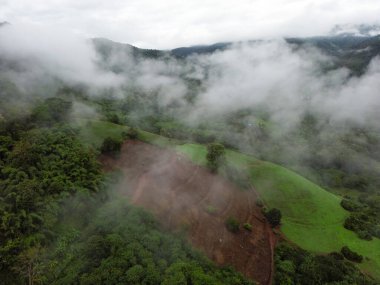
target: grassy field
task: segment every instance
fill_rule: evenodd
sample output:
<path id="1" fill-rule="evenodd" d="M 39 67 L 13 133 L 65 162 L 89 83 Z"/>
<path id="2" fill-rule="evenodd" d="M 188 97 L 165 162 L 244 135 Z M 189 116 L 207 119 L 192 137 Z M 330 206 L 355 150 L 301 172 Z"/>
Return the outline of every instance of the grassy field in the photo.
<path id="1" fill-rule="evenodd" d="M 267 207 L 280 209 L 283 215 L 282 225 L 281 229 L 287 238 L 301 247 L 314 252 L 323 253 L 340 250 L 342 246 L 347 245 L 353 250 L 368 258 L 359 266 L 380 280 L 380 240 L 365 241 L 358 238 L 355 233 L 347 230 L 343 227 L 343 222 L 348 214 L 340 205 L 340 197 L 328 192 L 315 184 L 294 172 L 273 163 L 261 161 L 250 156 L 233 151 L 226 150 L 227 163 L 235 167 L 246 171 L 250 174 L 251 182 L 259 193 Z M 164 147 L 171 147 L 186 155 L 197 164 L 206 165 L 206 147 L 198 144 L 180 144 L 176 141 L 157 135 L 146 132 L 140 131 L 138 139 Z M 93 121 L 80 132 L 84 142 L 97 146 L 99 146 L 104 138 L 108 136 L 120 138 L 122 132 L 129 128 L 107 122 Z"/>

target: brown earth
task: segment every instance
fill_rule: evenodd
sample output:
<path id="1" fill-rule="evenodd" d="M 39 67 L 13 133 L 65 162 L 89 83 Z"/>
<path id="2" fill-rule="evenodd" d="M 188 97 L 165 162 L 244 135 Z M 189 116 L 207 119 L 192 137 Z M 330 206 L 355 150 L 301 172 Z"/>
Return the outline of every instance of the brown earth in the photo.
<path id="1" fill-rule="evenodd" d="M 220 176 L 211 173 L 205 168 L 197 166 L 192 163 L 182 155 L 175 152 L 145 143 L 134 141 L 128 141 L 123 144 L 121 154 L 118 159 L 110 157 L 102 157 L 101 160 L 106 170 L 118 168 L 125 174 L 119 189 L 120 192 L 129 196 L 133 204 L 141 206 L 153 212 L 162 224 L 173 230 L 186 229 L 190 242 L 202 251 L 219 265 L 229 265 L 260 284 L 271 284 L 273 272 L 273 252 L 276 239 L 270 227 L 265 220 L 260 210 L 255 204 L 257 197 L 255 191 L 251 190 L 242 191 Z M 225 222 L 228 217 L 233 217 L 243 224 L 247 222 L 252 225 L 252 232 L 246 230 L 241 226 L 239 233 L 232 233 L 226 229 Z"/>

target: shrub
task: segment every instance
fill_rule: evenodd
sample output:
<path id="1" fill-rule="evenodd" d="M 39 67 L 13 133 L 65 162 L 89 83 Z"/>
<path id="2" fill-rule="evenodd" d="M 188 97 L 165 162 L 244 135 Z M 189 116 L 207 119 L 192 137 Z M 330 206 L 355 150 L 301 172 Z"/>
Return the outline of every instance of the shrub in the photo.
<path id="1" fill-rule="evenodd" d="M 116 124 L 120 124 L 122 123 L 120 118 L 117 114 L 113 113 L 109 114 L 107 114 L 106 117 L 109 122 Z"/>
<path id="2" fill-rule="evenodd" d="M 256 206 L 260 207 L 260 208 L 264 207 L 264 205 L 263 201 L 259 198 L 255 201 Z"/>
<path id="3" fill-rule="evenodd" d="M 351 250 L 346 246 L 343 246 L 341 250 L 341 252 L 345 258 L 351 261 L 361 263 L 363 259 L 363 256 Z"/>
<path id="4" fill-rule="evenodd" d="M 228 230 L 234 233 L 237 233 L 239 231 L 240 225 L 238 221 L 234 218 L 233 217 L 230 217 L 226 220 L 225 224 Z"/>
<path id="5" fill-rule="evenodd" d="M 348 211 L 356 211 L 360 210 L 361 206 L 357 203 L 354 201 L 347 199 L 343 199 L 340 204 L 342 207 Z"/>
<path id="6" fill-rule="evenodd" d="M 371 235 L 380 239 L 380 226 L 378 225 L 374 226 L 370 229 L 370 231 Z"/>
<path id="7" fill-rule="evenodd" d="M 353 231 L 357 234 L 359 238 L 366 240 L 370 240 L 372 239 L 372 235 L 376 236 L 376 231 L 374 231 L 374 227 L 371 223 L 375 222 L 373 221 L 372 221 L 370 216 L 368 214 L 364 213 L 354 213 L 347 217 L 344 223 L 344 227 L 349 230 Z"/>
<path id="8" fill-rule="evenodd" d="M 360 239 L 369 240 L 367 241 L 372 240 L 372 236 L 368 231 L 364 230 L 360 231 L 358 231 L 357 234 Z"/>
<path id="9" fill-rule="evenodd" d="M 252 231 L 252 225 L 249 223 L 244 223 L 243 228 L 247 230 L 248 231 Z"/>
<path id="10" fill-rule="evenodd" d="M 352 215 L 352 214 L 348 217 L 347 217 L 344 223 L 344 226 L 346 229 L 354 231 L 363 230 L 363 225 L 360 219 L 357 215 Z"/>
<path id="11" fill-rule="evenodd" d="M 328 254 L 330 255 L 329 256 L 333 257 L 335 260 L 343 260 L 344 258 L 344 256 L 339 252 L 332 252 Z"/>
<path id="12" fill-rule="evenodd" d="M 211 214 L 215 214 L 217 211 L 217 210 L 214 206 L 210 205 L 208 205 L 205 209 L 207 213 Z"/>

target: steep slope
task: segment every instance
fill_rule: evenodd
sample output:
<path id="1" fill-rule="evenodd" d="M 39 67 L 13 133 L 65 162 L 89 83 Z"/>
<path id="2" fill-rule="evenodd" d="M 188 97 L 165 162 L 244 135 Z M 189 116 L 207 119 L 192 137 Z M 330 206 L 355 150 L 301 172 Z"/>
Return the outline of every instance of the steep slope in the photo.
<path id="1" fill-rule="evenodd" d="M 119 169 L 123 174 L 123 179 L 118 189 L 120 193 L 128 196 L 133 204 L 141 206 L 153 212 L 163 225 L 172 230 L 179 230 L 184 229 L 192 244 L 203 251 L 210 258 L 218 264 L 231 266 L 261 284 L 271 284 L 273 265 L 274 236 L 259 207 L 255 206 L 256 196 L 254 191 L 242 191 L 220 176 L 212 174 L 205 168 L 195 165 L 183 156 L 172 150 L 162 148 L 137 141 L 126 141 L 123 146 L 119 157 L 103 156 L 101 160 L 106 169 Z M 248 223 L 252 225 L 252 232 L 242 228 L 235 234 L 227 230 L 225 223 L 230 216 L 242 223 Z"/>
<path id="2" fill-rule="evenodd" d="M 249 170 L 251 177 L 251 182 L 260 195 L 262 199 L 269 208 L 277 208 L 281 210 L 283 217 L 281 229 L 286 238 L 307 250 L 319 253 L 326 253 L 339 250 L 346 245 L 368 258 L 360 266 L 363 270 L 380 280 L 380 239 L 366 241 L 358 238 L 355 233 L 344 228 L 343 223 L 348 214 L 340 205 L 340 198 L 332 194 L 292 171 L 278 165 L 268 162 L 260 161 L 256 159 L 230 150 L 227 154 L 227 161 L 239 168 Z M 197 163 L 205 163 L 206 147 L 192 144 L 185 144 L 177 148 L 185 153 Z"/>

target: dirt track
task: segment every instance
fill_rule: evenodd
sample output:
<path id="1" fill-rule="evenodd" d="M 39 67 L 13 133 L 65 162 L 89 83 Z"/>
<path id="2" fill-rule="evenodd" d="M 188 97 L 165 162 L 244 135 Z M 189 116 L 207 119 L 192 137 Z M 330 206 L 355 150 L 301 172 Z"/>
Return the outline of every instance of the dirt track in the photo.
<path id="1" fill-rule="evenodd" d="M 190 242 L 196 247 L 202 250 L 210 258 L 220 265 L 231 265 L 246 276 L 255 280 L 261 284 L 271 284 L 273 265 L 273 249 L 275 242 L 275 238 L 259 209 L 255 204 L 256 196 L 254 191 L 241 191 L 220 176 L 211 174 L 207 169 L 196 166 L 183 156 L 171 151 L 140 142 L 129 141 L 123 144 L 121 155 L 118 159 L 107 157 L 101 157 L 105 169 L 119 168 L 125 173 L 125 178 L 119 190 L 129 196 L 134 204 L 141 206 L 153 212 L 162 223 L 172 229 L 187 229 Z M 228 217 L 233 217 L 242 223 L 249 222 L 253 227 L 252 233 L 242 228 L 236 235 L 226 229 L 225 222 Z"/>

